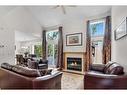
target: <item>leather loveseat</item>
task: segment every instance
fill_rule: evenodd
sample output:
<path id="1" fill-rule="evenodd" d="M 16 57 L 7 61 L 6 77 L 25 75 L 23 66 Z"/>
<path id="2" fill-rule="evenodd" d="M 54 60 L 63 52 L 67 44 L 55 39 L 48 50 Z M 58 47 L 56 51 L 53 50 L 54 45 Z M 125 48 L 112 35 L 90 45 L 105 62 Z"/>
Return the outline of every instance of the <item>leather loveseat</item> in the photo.
<path id="1" fill-rule="evenodd" d="M 16 65 L 11 65 L 7 63 L 3 63 L 0 68 L 0 89 L 61 89 L 61 81 L 62 73 L 58 71 L 47 70 L 43 69 L 39 70 L 35 69 L 31 69 L 29 68 Z"/>
<path id="2" fill-rule="evenodd" d="M 127 89 L 127 76 L 124 71 L 124 68 L 117 63 L 115 62 L 111 62 L 111 61 L 106 64 L 107 65 L 101 64 L 93 64 L 90 66 L 90 70 L 89 71 L 85 73 L 84 78 L 84 89 Z"/>

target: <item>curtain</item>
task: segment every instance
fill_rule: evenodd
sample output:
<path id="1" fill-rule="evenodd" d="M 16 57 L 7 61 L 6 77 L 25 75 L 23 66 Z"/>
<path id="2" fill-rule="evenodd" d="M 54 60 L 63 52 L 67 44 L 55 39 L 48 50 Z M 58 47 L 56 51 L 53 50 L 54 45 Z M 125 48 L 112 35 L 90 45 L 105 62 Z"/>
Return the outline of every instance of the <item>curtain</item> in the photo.
<path id="1" fill-rule="evenodd" d="M 87 21 L 87 26 L 86 39 L 86 57 L 85 68 L 86 72 L 89 68 L 89 64 L 90 65 L 92 60 L 91 59 L 91 55 L 92 57 L 91 52 L 91 39 L 90 26 L 90 21 Z"/>
<path id="2" fill-rule="evenodd" d="M 106 17 L 105 27 L 105 31 L 103 45 L 103 50 L 102 54 L 103 52 L 102 56 L 103 58 L 102 57 L 103 61 L 102 59 L 103 63 L 104 64 L 105 64 L 109 61 L 111 60 L 111 17 L 109 16 Z"/>
<path id="3" fill-rule="evenodd" d="M 43 30 L 42 35 L 42 59 L 45 59 L 46 61 L 46 30 Z"/>
<path id="4" fill-rule="evenodd" d="M 57 69 L 58 67 L 61 71 L 63 67 L 63 40 L 62 27 L 59 27 L 59 31 L 58 42 L 58 54 L 57 67 Z"/>

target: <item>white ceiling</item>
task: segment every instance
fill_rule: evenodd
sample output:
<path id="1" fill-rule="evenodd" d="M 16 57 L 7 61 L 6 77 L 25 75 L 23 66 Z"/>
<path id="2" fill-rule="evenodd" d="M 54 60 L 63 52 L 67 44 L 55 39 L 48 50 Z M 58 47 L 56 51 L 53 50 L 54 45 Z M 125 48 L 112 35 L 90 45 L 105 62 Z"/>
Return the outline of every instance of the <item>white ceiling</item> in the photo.
<path id="1" fill-rule="evenodd" d="M 54 6 L 0 6 L 0 18 L 4 18 L 8 25 L 14 29 L 14 31 L 19 31 L 18 33 L 22 34 L 21 33 L 21 32 L 29 34 L 31 33 L 30 38 L 32 37 L 31 35 L 35 36 L 35 39 L 37 35 L 37 37 L 41 37 L 41 33 L 43 28 L 48 27 L 56 26 L 60 25 L 64 25 L 63 26 L 67 23 L 74 24 L 69 22 L 73 22 L 76 20 L 80 21 L 84 21 L 84 19 L 91 17 L 97 16 L 99 15 L 109 13 L 107 12 L 111 11 L 111 6 L 78 6 L 74 7 L 64 6 L 66 11 L 66 15 L 65 13 L 64 15 L 60 7 L 59 7 L 55 9 L 54 10 Z M 22 41 L 24 38 L 21 39 L 21 40 Z M 16 35 L 18 35 L 17 33 Z M 20 40 L 19 38 L 18 40 Z"/>
<path id="2" fill-rule="evenodd" d="M 15 31 L 15 40 L 18 41 L 24 41 L 35 40 L 39 38 L 37 37 L 36 37 L 29 33 L 19 32 L 21 31 Z"/>
<path id="3" fill-rule="evenodd" d="M 12 10 L 16 7 L 13 6 L 0 6 L 0 18 L 1 18 L 6 15 Z"/>
<path id="4" fill-rule="evenodd" d="M 26 7 L 34 16 L 40 23 L 43 27 L 49 27 L 54 25 L 54 26 L 59 24 L 63 24 L 64 22 L 65 21 L 71 19 L 82 19 L 94 16 L 103 14 L 108 12 L 109 10 L 110 12 L 111 6 L 78 6 L 74 7 L 64 6 L 66 11 L 66 15 L 65 13 L 64 15 L 60 7 L 54 9 L 54 6 L 28 6 L 30 7 Z"/>

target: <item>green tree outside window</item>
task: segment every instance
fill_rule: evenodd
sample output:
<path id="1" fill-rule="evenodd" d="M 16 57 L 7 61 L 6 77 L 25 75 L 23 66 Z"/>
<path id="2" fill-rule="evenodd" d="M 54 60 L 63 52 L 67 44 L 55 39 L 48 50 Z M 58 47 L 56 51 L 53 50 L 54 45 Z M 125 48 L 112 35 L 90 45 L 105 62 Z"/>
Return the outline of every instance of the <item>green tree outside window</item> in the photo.
<path id="1" fill-rule="evenodd" d="M 34 54 L 38 55 L 36 56 L 38 57 L 42 57 L 42 45 L 34 45 Z"/>

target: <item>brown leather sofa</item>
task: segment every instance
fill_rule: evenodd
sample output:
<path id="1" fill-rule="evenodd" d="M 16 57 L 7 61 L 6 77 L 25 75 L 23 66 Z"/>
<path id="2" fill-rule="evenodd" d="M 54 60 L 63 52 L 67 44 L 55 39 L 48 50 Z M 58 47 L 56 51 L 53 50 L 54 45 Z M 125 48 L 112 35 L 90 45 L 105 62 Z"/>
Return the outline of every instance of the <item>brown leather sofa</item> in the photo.
<path id="1" fill-rule="evenodd" d="M 28 68 L 15 65 L 9 65 L 6 63 L 7 64 L 2 64 L 0 68 L 0 89 L 61 89 L 61 81 L 62 73 L 58 71 L 47 70 L 47 71 L 43 69 L 43 71 L 42 69 L 40 74 L 39 72 L 41 71 L 39 71 L 35 69 L 30 69 Z"/>
<path id="2" fill-rule="evenodd" d="M 106 65 L 102 64 L 103 65 L 99 64 L 93 64 L 90 66 L 90 70 L 89 71 L 85 73 L 84 78 L 84 89 L 127 89 L 127 76 L 124 71 L 124 68 L 117 63 L 115 62 L 108 62 Z"/>

